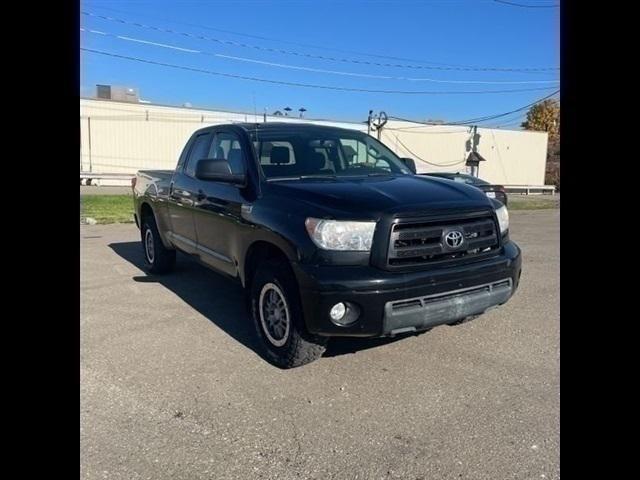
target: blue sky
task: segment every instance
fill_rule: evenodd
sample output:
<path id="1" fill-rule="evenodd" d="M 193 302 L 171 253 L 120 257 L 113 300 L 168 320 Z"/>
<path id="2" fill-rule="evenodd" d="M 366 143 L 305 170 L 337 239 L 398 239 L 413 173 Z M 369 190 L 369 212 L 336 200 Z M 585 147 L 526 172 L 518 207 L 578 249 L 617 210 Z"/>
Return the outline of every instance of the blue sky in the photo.
<path id="1" fill-rule="evenodd" d="M 461 91 L 535 89 L 544 90 L 496 94 L 414 95 L 351 92 L 284 86 L 204 74 L 81 51 L 81 95 L 95 95 L 95 83 L 138 86 L 142 98 L 156 103 L 181 104 L 188 102 L 197 107 L 244 111 L 270 112 L 288 106 L 295 110 L 305 106 L 308 117 L 363 121 L 370 109 L 405 118 L 453 121 L 510 111 L 547 95 L 558 89 L 559 71 L 529 73 L 513 72 L 441 70 L 425 67 L 462 66 L 512 68 L 559 68 L 559 8 L 523 8 L 486 0 L 463 0 L 333 1 L 288 0 L 144 1 L 82 1 L 80 10 L 129 22 L 125 23 L 81 14 L 80 27 L 102 33 L 80 32 L 81 47 L 168 64 L 270 80 L 372 90 L 429 91 Z M 541 6 L 555 5 L 560 0 L 512 0 L 521 4 Z M 404 68 L 369 65 L 362 62 L 403 64 L 421 68 Z M 516 114 L 493 123 L 507 125 L 520 117 Z M 304 54 L 350 60 L 343 62 L 309 57 Z M 270 52 L 267 48 L 282 49 L 299 55 Z M 455 82 L 536 82 L 532 83 L 459 83 Z M 404 60 L 373 57 L 369 55 L 398 57 Z M 177 33 L 162 32 L 148 27 L 172 30 Z M 185 34 L 209 37 L 205 41 Z"/>

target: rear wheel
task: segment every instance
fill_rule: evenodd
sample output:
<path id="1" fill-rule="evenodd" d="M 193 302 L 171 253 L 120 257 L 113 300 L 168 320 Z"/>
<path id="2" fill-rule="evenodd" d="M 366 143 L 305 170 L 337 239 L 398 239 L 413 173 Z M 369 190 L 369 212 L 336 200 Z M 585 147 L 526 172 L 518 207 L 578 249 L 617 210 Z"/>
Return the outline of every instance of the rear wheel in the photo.
<path id="1" fill-rule="evenodd" d="M 276 262 L 265 262 L 258 269 L 251 283 L 250 292 L 251 313 L 255 329 L 261 341 L 265 358 L 275 365 L 281 368 L 291 368 L 307 364 L 321 357 L 325 350 L 328 339 L 310 334 L 306 329 L 295 277 L 288 267 Z"/>
<path id="2" fill-rule="evenodd" d="M 164 246 L 160 237 L 154 218 L 148 215 L 143 219 L 141 232 L 144 255 L 145 262 L 147 269 L 150 273 L 163 273 L 171 271 L 174 268 L 176 259 L 176 251 L 168 249 Z"/>

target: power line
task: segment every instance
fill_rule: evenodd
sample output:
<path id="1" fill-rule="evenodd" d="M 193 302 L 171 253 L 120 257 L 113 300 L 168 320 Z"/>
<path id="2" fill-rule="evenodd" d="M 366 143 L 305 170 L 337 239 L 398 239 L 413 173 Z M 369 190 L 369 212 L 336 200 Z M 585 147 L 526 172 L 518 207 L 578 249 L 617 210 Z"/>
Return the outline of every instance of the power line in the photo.
<path id="1" fill-rule="evenodd" d="M 490 81 L 468 80 L 446 80 L 427 78 L 403 77 L 380 75 L 361 73 L 322 69 L 286 64 L 263 61 L 244 57 L 233 56 L 212 52 L 190 49 L 174 45 L 167 44 L 136 38 L 80 27 L 80 31 L 93 34 L 110 37 L 130 42 L 146 44 L 158 47 L 170 49 L 188 53 L 194 53 L 226 59 L 257 64 L 274 67 L 284 68 L 310 72 L 367 78 L 375 79 L 396 80 L 419 82 L 429 82 L 451 84 L 531 84 L 558 83 L 558 80 L 509 81 Z"/>
<path id="2" fill-rule="evenodd" d="M 463 67 L 478 68 L 474 66 L 419 60 L 402 57 L 366 53 L 349 50 L 328 47 L 302 43 L 256 35 L 216 28 L 204 25 L 178 21 L 179 20 L 162 18 L 145 14 L 133 13 L 136 15 L 161 21 L 214 31 L 250 38 L 275 42 L 307 48 L 311 48 L 331 51 L 375 58 L 404 61 L 418 63 L 456 67 Z M 93 8 L 131 15 L 131 12 L 121 10 L 108 7 L 93 5 Z M 521 73 L 544 73 L 546 72 L 518 70 Z"/>
<path id="3" fill-rule="evenodd" d="M 408 129 L 411 127 L 403 128 L 399 128 L 385 127 L 384 130 L 393 131 L 404 133 L 428 134 L 458 134 L 467 133 L 467 129 L 459 130 L 449 130 L 445 131 L 441 130 L 433 131 L 418 130 L 412 129 L 414 130 Z M 424 127 L 415 127 L 418 128 L 426 128 Z"/>
<path id="4" fill-rule="evenodd" d="M 275 42 L 292 45 L 300 47 L 318 49 L 369 57 L 376 58 L 405 61 L 419 63 L 459 67 L 470 67 L 467 65 L 453 64 L 412 59 L 401 57 L 359 52 L 350 50 L 340 49 L 291 41 L 244 33 L 221 29 L 199 24 L 183 22 L 173 19 L 162 18 L 134 12 L 134 16 L 140 16 L 166 22 L 230 34 L 250 38 Z M 131 15 L 130 12 L 103 6 L 92 5 L 93 8 Z M 527 72 L 530 73 L 540 73 L 538 72 Z"/>
<path id="5" fill-rule="evenodd" d="M 520 120 L 521 121 L 512 122 L 496 125 L 494 125 L 487 128 L 497 129 L 501 129 L 507 127 L 521 127 L 521 125 L 522 121 Z"/>
<path id="6" fill-rule="evenodd" d="M 525 110 L 536 104 L 541 102 L 547 99 L 552 97 L 560 92 L 559 89 L 554 92 L 536 101 L 524 106 L 514 110 L 500 114 L 487 116 L 468 120 L 463 122 L 453 123 L 456 124 L 463 124 L 476 123 L 503 117 L 517 112 Z"/>
<path id="7" fill-rule="evenodd" d="M 513 2 L 511 2 L 503 0 L 494 0 L 494 2 L 512 6 L 526 8 L 559 8 L 559 4 L 549 5 L 539 5 L 521 4 Z"/>
<path id="8" fill-rule="evenodd" d="M 542 90 L 547 90 L 552 87 L 531 88 L 523 89 L 497 90 L 459 91 L 420 91 L 388 90 L 367 89 L 335 86 L 302 83 L 273 80 L 256 77 L 234 74 L 172 64 L 112 53 L 81 47 L 80 50 L 110 57 L 125 59 L 138 62 L 206 74 L 252 81 L 274 84 L 290 86 L 331 90 L 370 93 L 393 94 L 422 95 L 463 94 L 492 94 L 511 93 Z"/>
<path id="9" fill-rule="evenodd" d="M 474 118 L 471 119 L 453 122 L 447 122 L 447 125 L 461 125 L 477 123 L 492 119 L 499 118 L 524 110 L 553 96 L 560 92 L 560 90 L 556 90 L 556 91 L 544 97 L 524 106 L 514 110 L 500 114 Z M 407 119 L 399 117 L 389 115 L 389 118 L 406 122 L 424 125 L 432 125 L 432 124 L 415 120 Z"/>
<path id="10" fill-rule="evenodd" d="M 492 125 L 503 124 L 507 122 L 512 122 L 525 117 L 527 113 L 524 111 L 520 111 L 501 117 L 497 122 L 493 122 Z M 488 128 L 493 128 L 488 124 L 483 122 L 490 122 L 490 120 L 486 120 L 479 123 L 483 123 Z"/>
<path id="11" fill-rule="evenodd" d="M 489 67 L 470 67 L 436 66 L 383 63 L 361 60 L 313 54 L 249 44 L 228 40 L 222 40 L 217 38 L 148 25 L 108 16 L 85 11 L 81 11 L 82 15 L 94 17 L 109 21 L 157 31 L 161 32 L 174 34 L 202 40 L 212 41 L 216 43 L 276 53 L 324 60 L 338 62 L 398 68 L 439 70 L 450 71 L 483 71 L 506 72 L 555 72 L 560 70 L 556 67 L 538 68 L 511 68 Z"/>
<path id="12" fill-rule="evenodd" d="M 437 164 L 426 160 L 422 158 L 416 154 L 411 150 L 401 141 L 397 135 L 393 135 L 396 140 L 403 148 L 406 151 L 420 161 L 421 161 L 432 166 L 441 167 L 449 167 L 463 163 L 465 160 L 458 161 L 448 164 Z M 384 134 L 384 129 L 383 132 Z"/>
<path id="13" fill-rule="evenodd" d="M 488 124 L 486 124 L 487 128 L 510 126 L 518 124 L 522 122 L 526 117 L 526 112 L 522 111 L 521 112 L 517 112 L 511 115 L 506 116 L 495 122 Z"/>

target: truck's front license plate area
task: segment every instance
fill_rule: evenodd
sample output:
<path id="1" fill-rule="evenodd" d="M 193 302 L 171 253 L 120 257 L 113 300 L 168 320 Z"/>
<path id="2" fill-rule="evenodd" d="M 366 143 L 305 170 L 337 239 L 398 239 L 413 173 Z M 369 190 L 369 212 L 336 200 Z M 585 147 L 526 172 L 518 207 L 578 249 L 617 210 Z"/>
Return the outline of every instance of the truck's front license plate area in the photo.
<path id="1" fill-rule="evenodd" d="M 512 282 L 511 278 L 473 287 L 420 297 L 389 302 L 385 303 L 384 326 L 384 334 L 391 335 L 399 333 L 421 330 L 442 324 L 449 323 L 474 315 L 482 313 L 491 307 L 504 303 L 510 298 L 512 291 Z"/>

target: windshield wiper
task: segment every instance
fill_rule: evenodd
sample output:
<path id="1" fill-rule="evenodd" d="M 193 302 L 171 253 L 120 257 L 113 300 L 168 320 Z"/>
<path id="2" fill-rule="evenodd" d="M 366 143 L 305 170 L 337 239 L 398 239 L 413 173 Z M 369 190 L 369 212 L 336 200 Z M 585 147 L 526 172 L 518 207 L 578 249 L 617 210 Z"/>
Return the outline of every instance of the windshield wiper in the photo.
<path id="1" fill-rule="evenodd" d="M 315 174 L 311 174 L 307 175 L 294 176 L 280 177 L 276 177 L 268 178 L 267 181 L 282 181 L 290 180 L 313 179 L 328 179 L 332 180 L 337 178 L 337 175 Z"/>
<path id="2" fill-rule="evenodd" d="M 311 174 L 309 175 L 302 175 L 298 178 L 303 179 L 336 179 L 337 177 L 334 173 L 333 175 L 319 174 Z"/>
<path id="3" fill-rule="evenodd" d="M 298 180 L 302 177 L 298 176 L 289 176 L 287 177 L 276 177 L 266 178 L 267 182 L 276 181 L 296 180 Z"/>

